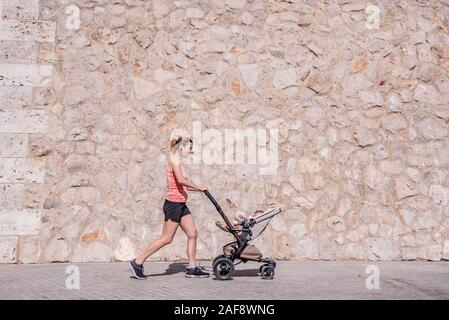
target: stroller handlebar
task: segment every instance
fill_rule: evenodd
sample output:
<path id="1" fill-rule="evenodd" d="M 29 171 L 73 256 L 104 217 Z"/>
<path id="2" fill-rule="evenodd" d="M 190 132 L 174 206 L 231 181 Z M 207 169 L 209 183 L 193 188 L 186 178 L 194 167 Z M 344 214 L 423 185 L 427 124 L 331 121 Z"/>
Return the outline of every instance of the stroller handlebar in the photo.
<path id="1" fill-rule="evenodd" d="M 217 201 L 215 199 L 208 190 L 205 190 L 204 192 L 205 194 L 214 205 L 219 212 L 221 211 L 221 208 Z"/>
<path id="2" fill-rule="evenodd" d="M 213 204 L 216 208 L 218 212 L 221 216 L 225 222 L 231 232 L 235 237 L 237 240 L 238 242 L 239 240 L 239 239 L 237 235 L 237 232 L 234 227 L 229 220 L 218 203 L 208 190 L 205 190 L 204 192 L 205 194 Z"/>

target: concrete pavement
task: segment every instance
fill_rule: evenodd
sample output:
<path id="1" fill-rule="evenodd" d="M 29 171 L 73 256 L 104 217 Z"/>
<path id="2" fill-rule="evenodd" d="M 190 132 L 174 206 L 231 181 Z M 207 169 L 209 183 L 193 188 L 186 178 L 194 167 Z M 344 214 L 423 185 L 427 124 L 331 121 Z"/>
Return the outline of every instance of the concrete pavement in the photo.
<path id="1" fill-rule="evenodd" d="M 73 263 L 37 265 L 0 265 L 0 299 L 449 299 L 449 262 L 436 262 L 416 261 L 412 262 L 334 261 L 280 261 L 276 269 L 274 280 L 263 280 L 257 275 L 259 264 L 255 263 L 239 264 L 231 281 L 218 281 L 213 277 L 202 279 L 188 279 L 184 277 L 185 262 L 146 262 L 144 272 L 150 276 L 145 280 L 137 280 L 130 278 L 131 274 L 126 263 L 121 262 L 111 263 Z M 210 261 L 200 261 L 201 265 L 211 272 Z M 380 289 L 375 289 L 378 282 Z"/>

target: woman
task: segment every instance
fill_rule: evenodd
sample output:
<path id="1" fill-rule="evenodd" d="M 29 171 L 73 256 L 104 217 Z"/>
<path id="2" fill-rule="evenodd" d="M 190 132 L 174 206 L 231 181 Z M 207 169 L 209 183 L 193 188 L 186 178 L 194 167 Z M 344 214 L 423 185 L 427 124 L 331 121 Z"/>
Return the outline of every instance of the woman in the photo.
<path id="1" fill-rule="evenodd" d="M 162 233 L 159 238 L 152 241 L 143 252 L 142 254 L 129 262 L 130 267 L 135 277 L 139 279 L 145 279 L 143 264 L 150 256 L 164 246 L 171 243 L 179 225 L 186 234 L 188 238 L 187 249 L 189 264 L 185 272 L 185 276 L 190 278 L 197 277 L 208 277 L 209 273 L 204 272 L 196 266 L 196 262 L 195 258 L 196 252 L 196 248 L 197 230 L 192 216 L 186 204 L 187 196 L 186 190 L 197 191 L 206 191 L 207 187 L 198 185 L 188 180 L 186 172 L 181 159 L 187 156 L 192 152 L 192 147 L 193 141 L 189 138 L 178 137 L 170 140 L 170 150 L 169 157 L 166 168 L 167 178 L 167 191 L 163 207 L 163 211 L 165 215 L 164 223 Z"/>

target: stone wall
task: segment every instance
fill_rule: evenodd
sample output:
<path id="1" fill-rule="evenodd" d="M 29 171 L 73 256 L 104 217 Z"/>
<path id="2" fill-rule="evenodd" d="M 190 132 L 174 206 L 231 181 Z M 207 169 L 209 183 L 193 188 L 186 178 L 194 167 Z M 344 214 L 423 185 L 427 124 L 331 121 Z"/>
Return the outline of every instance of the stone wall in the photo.
<path id="1" fill-rule="evenodd" d="M 161 230 L 165 177 L 164 167 L 168 138 L 175 127 L 190 130 L 196 120 L 205 129 L 279 128 L 278 167 L 275 175 L 260 175 L 255 165 L 189 165 L 192 179 L 209 185 L 226 212 L 264 208 L 277 202 L 284 210 L 254 243 L 265 253 L 279 259 L 361 259 L 378 260 L 449 259 L 449 1 L 415 0 L 358 1 L 340 0 L 151 0 L 3 0 L 0 27 L 0 263 L 14 263 L 108 261 L 129 259 Z M 212 258 L 230 238 L 213 225 L 219 216 L 202 194 L 191 194 L 189 204 L 199 229 L 198 258 Z M 180 231 L 172 244 L 154 255 L 153 260 L 185 258 L 185 235 Z M 76 8 L 80 8 L 80 23 L 77 29 Z"/>
<path id="2" fill-rule="evenodd" d="M 51 62 L 43 55 L 44 49 L 55 44 L 56 23 L 49 18 L 43 16 L 37 1 L 19 1 L 7 0 L 2 2 L 0 29 L 0 189 L 0 263 L 27 262 L 37 262 L 40 256 L 40 250 L 45 244 L 45 237 L 40 236 L 41 219 L 45 216 L 42 213 L 42 202 L 45 197 L 47 159 L 36 150 L 35 141 L 39 142 L 41 137 L 48 131 L 50 107 L 42 98 L 45 91 L 51 90 L 52 72 Z"/>

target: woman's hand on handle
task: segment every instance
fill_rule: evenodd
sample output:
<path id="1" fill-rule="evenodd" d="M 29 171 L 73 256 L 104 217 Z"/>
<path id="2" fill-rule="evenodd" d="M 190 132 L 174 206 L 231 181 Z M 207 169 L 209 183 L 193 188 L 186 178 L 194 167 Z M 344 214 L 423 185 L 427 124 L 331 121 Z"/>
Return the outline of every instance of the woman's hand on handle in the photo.
<path id="1" fill-rule="evenodd" d="M 208 188 L 207 186 L 198 186 L 194 185 L 197 187 L 189 187 L 191 186 L 186 187 L 189 191 L 193 191 L 204 192 L 209 189 Z"/>

